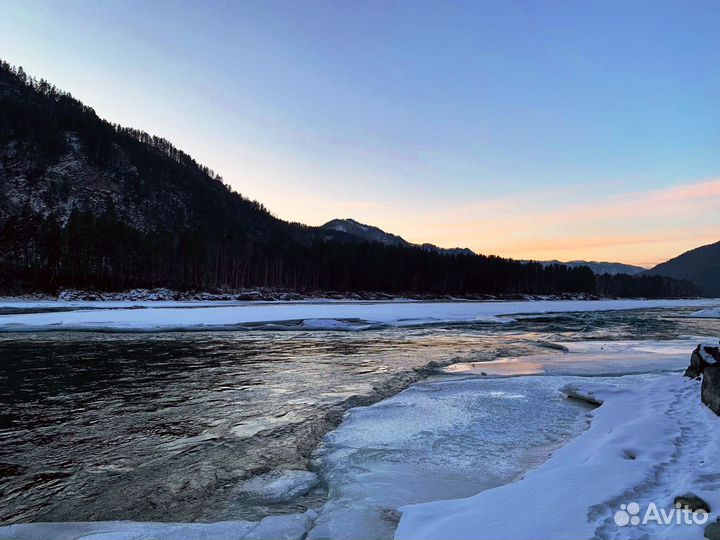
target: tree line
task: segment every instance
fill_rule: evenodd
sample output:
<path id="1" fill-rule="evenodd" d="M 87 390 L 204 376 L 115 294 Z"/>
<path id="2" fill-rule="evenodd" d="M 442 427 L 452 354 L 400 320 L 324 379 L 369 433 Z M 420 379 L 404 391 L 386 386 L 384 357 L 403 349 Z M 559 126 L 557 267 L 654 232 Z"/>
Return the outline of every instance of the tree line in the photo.
<path id="1" fill-rule="evenodd" d="M 241 289 L 263 287 L 304 292 L 317 291 L 372 291 L 396 294 L 539 294 L 584 293 L 621 297 L 662 297 L 695 296 L 698 290 L 688 282 L 657 276 L 595 275 L 589 268 L 519 262 L 494 256 L 438 254 L 418 248 L 397 247 L 368 242 L 356 243 L 317 239 L 305 245 L 298 243 L 277 244 L 254 241 L 241 235 L 222 239 L 198 230 L 142 232 L 127 226 L 110 207 L 100 216 L 75 210 L 64 227 L 53 215 L 42 217 L 28 209 L 6 221 L 0 232 L 0 288 L 3 292 L 54 291 L 63 288 L 121 290 L 137 287 L 167 287 L 183 290 Z"/>

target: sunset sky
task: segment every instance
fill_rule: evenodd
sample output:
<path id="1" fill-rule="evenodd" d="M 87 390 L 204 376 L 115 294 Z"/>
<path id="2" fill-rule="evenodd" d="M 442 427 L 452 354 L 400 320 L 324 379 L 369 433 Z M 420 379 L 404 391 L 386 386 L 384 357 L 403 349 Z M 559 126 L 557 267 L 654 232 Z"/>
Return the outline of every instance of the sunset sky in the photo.
<path id="1" fill-rule="evenodd" d="M 0 58 L 48 80 L 92 106 L 103 118 L 162 136 L 218 172 L 238 191 L 265 204 L 277 217 L 317 225 L 336 217 L 351 217 L 401 235 L 409 240 L 520 258 L 609 260 L 650 266 L 693 247 L 720 240 L 720 5 L 714 1 L 507 1 L 244 1 L 196 3 L 160 2 L 58 2 L 0 1 Z"/>

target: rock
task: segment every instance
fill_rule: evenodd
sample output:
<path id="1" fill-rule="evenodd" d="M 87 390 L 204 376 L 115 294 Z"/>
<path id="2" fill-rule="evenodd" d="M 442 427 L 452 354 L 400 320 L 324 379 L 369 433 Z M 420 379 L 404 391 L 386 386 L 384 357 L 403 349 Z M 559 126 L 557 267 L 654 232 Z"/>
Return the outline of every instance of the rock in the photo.
<path id="1" fill-rule="evenodd" d="M 698 345 L 691 355 L 690 364 L 684 373 L 684 376 L 689 377 L 693 379 L 698 378 L 702 375 L 705 367 L 705 362 L 700 352 L 702 345 Z"/>
<path id="2" fill-rule="evenodd" d="M 703 378 L 701 388 L 701 398 L 702 402 L 718 415 L 720 415 L 720 365 L 710 365 L 705 367 L 703 374 Z"/>
<path id="3" fill-rule="evenodd" d="M 700 377 L 707 366 L 720 363 L 720 351 L 718 347 L 704 344 L 699 344 L 691 355 L 690 364 L 684 373 L 685 376 L 695 379 Z"/>
<path id="4" fill-rule="evenodd" d="M 688 493 L 675 497 L 674 503 L 677 507 L 679 503 L 680 507 L 688 509 L 694 512 L 700 510 L 709 513 L 711 509 L 709 504 L 701 498 L 692 493 Z"/>
<path id="5" fill-rule="evenodd" d="M 396 524 L 400 522 L 401 517 L 401 513 L 397 510 L 393 508 L 386 508 L 381 511 L 381 519 Z"/>
<path id="6" fill-rule="evenodd" d="M 584 402 L 593 406 L 599 406 L 603 404 L 603 399 L 595 395 L 592 389 L 586 388 L 579 388 L 573 384 L 569 384 L 560 389 L 560 391 L 565 394 L 567 398 Z"/>
<path id="7" fill-rule="evenodd" d="M 550 342 L 541 342 L 540 345 L 541 346 L 545 348 L 562 351 L 565 352 L 569 352 L 569 348 L 561 344 Z"/>
<path id="8" fill-rule="evenodd" d="M 716 521 L 707 526 L 704 531 L 704 536 L 709 540 L 720 540 L 720 521 Z"/>

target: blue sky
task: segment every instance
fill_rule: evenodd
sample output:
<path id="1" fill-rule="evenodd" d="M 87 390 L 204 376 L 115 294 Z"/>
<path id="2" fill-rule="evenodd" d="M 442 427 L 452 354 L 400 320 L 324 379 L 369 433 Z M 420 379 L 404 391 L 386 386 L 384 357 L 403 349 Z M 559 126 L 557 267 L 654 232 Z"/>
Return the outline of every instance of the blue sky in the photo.
<path id="1" fill-rule="evenodd" d="M 354 217 L 400 234 L 413 241 L 468 246 L 478 251 L 516 257 L 612 259 L 648 265 L 720 237 L 720 3 L 691 1 L 513 2 L 323 2 L 295 1 L 221 2 L 3 2 L 0 20 L 0 57 L 74 94 L 107 119 L 163 136 L 218 172 L 241 193 L 261 201 L 280 217 L 316 225 L 335 217 Z"/>

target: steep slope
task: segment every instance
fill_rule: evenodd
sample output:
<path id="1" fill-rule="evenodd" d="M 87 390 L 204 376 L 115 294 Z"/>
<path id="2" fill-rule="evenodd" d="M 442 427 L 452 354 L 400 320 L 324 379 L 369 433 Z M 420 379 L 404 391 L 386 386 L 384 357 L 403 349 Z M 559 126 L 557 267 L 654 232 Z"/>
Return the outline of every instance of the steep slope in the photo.
<path id="1" fill-rule="evenodd" d="M 720 296 L 720 241 L 690 250 L 645 272 L 646 275 L 659 275 L 679 279 L 689 280 L 698 286 L 702 294 Z"/>
<path id="2" fill-rule="evenodd" d="M 442 248 L 429 243 L 418 244 L 414 244 L 397 235 L 386 232 L 377 227 L 360 223 L 353 219 L 349 218 L 343 219 L 334 219 L 321 226 L 324 229 L 343 232 L 368 242 L 376 242 L 391 246 L 418 247 L 425 250 L 450 255 L 476 255 L 473 251 L 467 248 Z"/>
<path id="3" fill-rule="evenodd" d="M 290 223 L 275 218 L 262 205 L 230 190 L 219 176 L 161 138 L 136 130 L 111 124 L 99 118 L 93 110 L 43 80 L 38 81 L 2 62 L 0 69 L 0 266 L 0 289 L 69 286 L 115 288 L 141 283 L 199 287 L 208 287 L 219 282 L 237 287 L 248 286 L 262 279 L 266 284 L 280 282 L 279 255 L 297 257 L 299 251 L 317 241 L 339 240 L 353 242 L 354 238 L 342 233 Z"/>
<path id="4" fill-rule="evenodd" d="M 164 140 L 141 131 L 110 124 L 98 118 L 93 110 L 43 81 L 30 80 L 21 70 L 15 75 L 5 63 L 0 72 L 0 199 L 0 225 L 15 216 L 30 212 L 43 217 L 52 215 L 62 225 L 67 224 L 73 212 L 85 212 L 99 217 L 111 208 L 119 220 L 139 231 L 181 230 L 202 228 L 220 235 L 239 230 L 249 238 L 300 238 L 309 228 L 284 222 L 272 216 L 262 205 L 228 189 L 222 178 Z M 314 234 L 327 237 L 329 233 L 315 229 Z"/>

